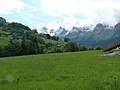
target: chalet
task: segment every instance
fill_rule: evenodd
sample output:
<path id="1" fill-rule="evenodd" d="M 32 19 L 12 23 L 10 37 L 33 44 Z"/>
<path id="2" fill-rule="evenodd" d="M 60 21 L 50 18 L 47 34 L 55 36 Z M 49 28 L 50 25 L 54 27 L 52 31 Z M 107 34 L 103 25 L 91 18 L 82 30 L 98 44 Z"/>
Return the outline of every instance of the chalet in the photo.
<path id="1" fill-rule="evenodd" d="M 118 41 L 117 41 L 107 46 L 103 47 L 102 51 L 104 52 L 109 51 L 118 47 L 120 47 L 120 40 Z"/>

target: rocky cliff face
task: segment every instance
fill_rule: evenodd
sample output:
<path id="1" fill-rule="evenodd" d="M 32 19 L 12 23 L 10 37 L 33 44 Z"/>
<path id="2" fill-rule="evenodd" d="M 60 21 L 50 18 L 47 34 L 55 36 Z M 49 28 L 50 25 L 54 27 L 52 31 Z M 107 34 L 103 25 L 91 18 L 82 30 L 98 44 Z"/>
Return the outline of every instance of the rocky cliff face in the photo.
<path id="1" fill-rule="evenodd" d="M 68 38 L 78 43 L 82 43 L 90 46 L 98 46 L 96 45 L 104 46 L 110 43 L 120 39 L 120 23 L 118 23 L 114 26 L 110 26 L 107 24 L 98 23 L 94 28 L 93 25 L 89 25 L 82 27 L 74 27 L 70 30 L 66 30 L 65 28 L 61 27 L 59 27 L 56 31 L 55 29 L 51 29 L 49 33 L 48 30 L 44 29 L 44 31 L 42 28 L 42 31 L 46 32 L 51 35 L 54 36 L 56 36 L 62 39 L 67 38 Z"/>

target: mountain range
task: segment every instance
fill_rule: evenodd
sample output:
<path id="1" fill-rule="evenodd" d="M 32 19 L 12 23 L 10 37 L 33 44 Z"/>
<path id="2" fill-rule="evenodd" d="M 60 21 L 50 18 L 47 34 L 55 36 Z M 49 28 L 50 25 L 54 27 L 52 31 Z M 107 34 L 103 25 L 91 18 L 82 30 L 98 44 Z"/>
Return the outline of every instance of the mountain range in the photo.
<path id="1" fill-rule="evenodd" d="M 83 43 L 84 44 L 90 46 L 105 46 L 113 42 L 120 40 L 120 22 L 118 23 L 114 26 L 111 26 L 107 24 L 98 23 L 95 27 L 93 25 L 89 25 L 82 27 L 74 27 L 70 30 L 67 30 L 67 29 L 60 26 L 57 30 L 53 29 L 49 30 L 45 27 L 44 27 L 39 31 L 42 31 L 42 33 L 49 34 L 53 36 L 56 36 L 62 39 L 67 38 L 68 38 L 73 41 L 74 41 L 79 44 Z"/>
<path id="2" fill-rule="evenodd" d="M 90 24 L 91 25 L 87 25 L 83 27 L 73 27 L 73 28 L 68 30 L 68 29 L 65 28 L 60 26 L 58 29 L 51 29 L 47 28 L 44 26 L 39 30 L 36 29 L 32 30 L 27 26 L 25 26 L 19 23 L 11 22 L 13 23 L 6 22 L 6 20 L 5 19 L 1 17 L 0 20 L 0 31 L 1 29 L 0 34 L 1 36 L 7 33 L 15 33 L 17 35 L 22 35 L 25 33 L 23 32 L 28 32 L 32 34 L 33 32 L 35 36 L 38 30 L 39 31 L 39 35 L 38 33 L 37 36 L 41 35 L 40 33 L 44 34 L 42 35 L 47 34 L 45 35 L 50 34 L 52 36 L 56 36 L 60 38 L 61 39 L 68 38 L 73 41 L 79 44 L 84 44 L 88 46 L 105 46 L 110 44 L 116 41 L 120 40 L 120 23 L 119 21 L 116 25 L 112 26 L 109 26 L 111 25 L 99 23 L 96 25 L 95 26 Z"/>

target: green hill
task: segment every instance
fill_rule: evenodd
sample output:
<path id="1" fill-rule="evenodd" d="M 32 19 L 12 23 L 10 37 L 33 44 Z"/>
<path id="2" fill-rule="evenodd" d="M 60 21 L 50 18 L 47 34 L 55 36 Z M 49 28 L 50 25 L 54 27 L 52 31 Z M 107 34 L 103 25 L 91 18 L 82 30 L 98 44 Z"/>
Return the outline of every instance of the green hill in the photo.
<path id="1" fill-rule="evenodd" d="M 37 54 L 56 53 L 70 52 L 81 51 L 97 49 L 101 49 L 101 47 L 98 48 L 98 46 L 94 48 L 95 47 L 90 47 L 90 49 L 84 45 L 82 44 L 78 44 L 74 42 L 70 41 L 70 39 L 66 38 L 63 40 L 56 36 L 51 36 L 48 34 L 46 34 L 38 33 L 36 29 L 31 30 L 29 27 L 17 22 L 11 22 L 13 23 L 6 22 L 6 20 L 4 18 L 0 17 L 0 57 L 12 56 L 29 55 Z"/>
<path id="2" fill-rule="evenodd" d="M 120 63 L 119 58 L 118 56 L 105 57 L 99 56 L 103 53 L 100 51 L 83 51 L 85 52 L 65 53 L 58 54 L 34 55 L 30 56 L 14 57 L 4 58 L 0 58 L 0 90 L 120 90 L 120 66 L 119 68 Z"/>
<path id="3" fill-rule="evenodd" d="M 4 18 L 0 17 L 0 40 L 1 44 L 0 45 L 3 46 L 9 43 L 11 37 L 14 37 L 14 39 L 21 39 L 24 34 L 27 40 L 29 40 L 34 39 L 32 38 L 37 37 L 38 42 L 42 44 L 46 43 L 50 43 L 57 44 L 58 43 L 63 44 L 64 42 L 59 41 L 59 37 L 57 40 L 53 38 L 53 37 L 46 34 L 39 34 L 36 29 L 32 30 L 27 26 L 24 25 L 20 23 L 12 22 L 13 23 L 6 22 L 6 20 Z M 3 41 L 4 40 L 6 41 Z"/>
<path id="4" fill-rule="evenodd" d="M 39 34 L 36 29 L 31 30 L 29 27 L 17 22 L 11 22 L 13 23 L 6 22 L 6 20 L 4 18 L 0 17 L 0 57 L 11 56 L 28 55 L 35 54 L 52 53 L 63 52 L 63 47 L 65 46 L 66 42 L 63 42 L 65 41 L 59 39 L 59 38 L 55 36 L 51 36 L 48 34 Z"/>
<path id="5" fill-rule="evenodd" d="M 10 40 L 9 39 L 8 37 L 0 37 L 0 46 L 3 46 L 4 47 L 8 45 Z"/>

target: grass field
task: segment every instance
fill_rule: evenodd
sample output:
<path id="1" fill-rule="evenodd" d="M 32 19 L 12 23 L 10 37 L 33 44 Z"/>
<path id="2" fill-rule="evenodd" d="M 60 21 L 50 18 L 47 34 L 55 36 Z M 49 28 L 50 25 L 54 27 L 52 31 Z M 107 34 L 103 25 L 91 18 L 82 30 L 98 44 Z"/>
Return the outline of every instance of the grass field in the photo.
<path id="1" fill-rule="evenodd" d="M 65 44 L 67 42 L 61 41 L 63 40 L 59 41 L 61 40 L 57 41 L 50 39 L 48 39 L 41 37 L 46 43 L 59 44 Z"/>
<path id="2" fill-rule="evenodd" d="M 102 52 L 100 51 L 86 51 L 84 52 L 66 53 L 56 54 L 36 55 L 30 56 L 14 57 L 4 58 L 0 58 L 0 90 L 120 90 L 120 58 L 119 56 L 115 56 L 105 57 L 100 56 Z"/>

